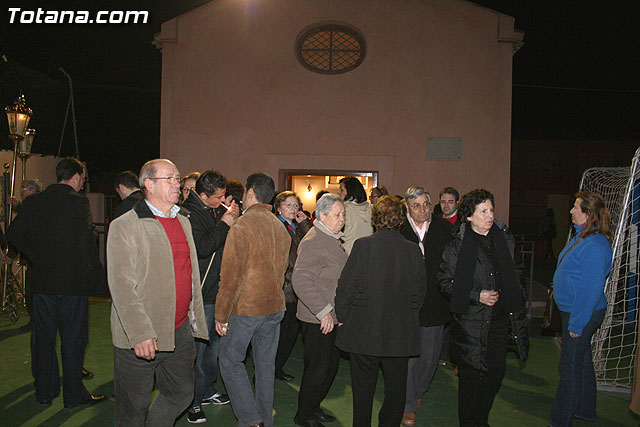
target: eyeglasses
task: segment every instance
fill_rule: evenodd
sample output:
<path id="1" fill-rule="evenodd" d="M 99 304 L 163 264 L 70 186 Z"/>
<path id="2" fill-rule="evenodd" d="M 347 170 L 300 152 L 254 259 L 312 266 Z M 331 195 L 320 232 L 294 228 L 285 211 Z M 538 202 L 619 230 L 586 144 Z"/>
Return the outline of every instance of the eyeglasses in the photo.
<path id="1" fill-rule="evenodd" d="M 421 204 L 417 203 L 410 203 L 409 206 L 414 210 L 424 209 L 424 210 L 428 209 L 431 205 L 431 203 L 429 202 L 425 202 Z"/>
<path id="2" fill-rule="evenodd" d="M 281 205 L 290 209 L 298 209 L 299 207 L 299 205 L 297 204 L 283 204 Z"/>
<path id="3" fill-rule="evenodd" d="M 175 184 L 180 182 L 181 177 L 178 174 L 177 176 L 161 177 L 150 177 L 147 179 L 158 180 L 165 180 L 170 184 Z"/>

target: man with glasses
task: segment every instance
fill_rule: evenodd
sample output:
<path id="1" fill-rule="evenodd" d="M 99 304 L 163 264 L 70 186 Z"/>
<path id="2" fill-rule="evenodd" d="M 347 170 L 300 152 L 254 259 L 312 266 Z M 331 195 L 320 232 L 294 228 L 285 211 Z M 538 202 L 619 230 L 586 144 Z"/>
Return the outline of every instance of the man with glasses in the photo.
<path id="1" fill-rule="evenodd" d="M 430 194 L 423 187 L 415 186 L 407 189 L 405 199 L 407 210 L 407 218 L 400 232 L 408 240 L 419 245 L 424 258 L 427 280 L 427 291 L 425 299 L 419 314 L 420 328 L 420 344 L 421 352 L 420 357 L 409 358 L 405 407 L 401 424 L 408 426 L 416 425 L 416 412 L 421 404 L 423 395 L 429 388 L 438 366 L 442 339 L 443 325 L 450 320 L 449 309 L 449 303 L 441 296 L 437 287 L 436 277 L 442 257 L 442 253 L 446 244 L 452 239 L 452 227 L 449 222 L 436 215 L 432 215 L 432 207 Z"/>
<path id="2" fill-rule="evenodd" d="M 141 168 L 139 182 L 145 193 L 144 202 L 137 203 L 134 208 L 111 223 L 107 243 L 109 286 L 112 298 L 111 327 L 114 350 L 114 385 L 116 398 L 115 425 L 172 425 L 175 420 L 192 402 L 194 391 L 194 370 L 195 348 L 193 337 L 208 340 L 208 334 L 203 306 L 197 255 L 187 211 L 177 206 L 180 196 L 180 176 L 177 167 L 167 159 L 156 159 L 148 162 Z M 159 393 L 149 409 L 155 382 Z"/>

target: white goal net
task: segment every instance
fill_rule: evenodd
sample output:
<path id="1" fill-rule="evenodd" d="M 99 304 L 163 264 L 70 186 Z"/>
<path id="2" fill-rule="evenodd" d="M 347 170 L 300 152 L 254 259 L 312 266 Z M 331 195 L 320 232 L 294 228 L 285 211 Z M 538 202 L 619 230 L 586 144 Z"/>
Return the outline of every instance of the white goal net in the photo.
<path id="1" fill-rule="evenodd" d="M 638 237 L 640 188 L 639 149 L 635 155 L 630 168 L 593 168 L 585 171 L 579 189 L 596 192 L 602 195 L 612 215 L 611 229 L 614 234 L 612 270 L 605 286 L 605 293 L 608 303 L 604 320 L 593 339 L 593 357 L 598 388 L 602 390 L 611 389 L 631 389 L 633 382 L 633 369 L 637 343 L 639 244 Z"/>

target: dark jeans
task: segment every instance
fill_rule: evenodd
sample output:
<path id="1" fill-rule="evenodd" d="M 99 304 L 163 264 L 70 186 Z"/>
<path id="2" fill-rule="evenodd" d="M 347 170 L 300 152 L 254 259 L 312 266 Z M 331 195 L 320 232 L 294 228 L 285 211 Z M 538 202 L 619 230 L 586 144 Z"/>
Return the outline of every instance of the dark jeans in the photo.
<path id="1" fill-rule="evenodd" d="M 220 337 L 215 330 L 215 304 L 205 304 L 204 309 L 207 327 L 209 332 L 209 340 L 195 339 L 196 356 L 195 365 L 195 387 L 194 398 L 192 406 L 199 406 L 202 400 L 215 394 L 217 391 L 214 385 L 218 377 L 218 361 Z"/>
<path id="2" fill-rule="evenodd" d="M 59 368 L 56 353 L 56 335 L 60 333 L 63 376 L 63 396 L 65 405 L 76 405 L 89 398 L 89 393 L 82 383 L 82 364 L 87 341 L 88 313 L 88 296 L 49 295 L 34 293 L 33 306 L 34 313 L 32 335 L 33 350 L 32 361 L 35 366 L 34 372 L 36 391 L 36 400 L 41 401 L 48 400 L 58 396 L 60 391 Z"/>
<path id="3" fill-rule="evenodd" d="M 451 322 L 447 322 L 444 326 L 442 338 L 442 343 L 441 347 L 439 360 L 442 360 L 446 362 L 451 362 L 450 353 L 450 336 Z"/>
<path id="4" fill-rule="evenodd" d="M 326 335 L 321 333 L 320 324 L 300 322 L 304 341 L 304 369 L 298 399 L 298 407 L 297 416 L 303 419 L 313 418 L 313 413 L 319 409 L 322 401 L 326 396 L 336 375 L 339 361 L 339 350 L 334 346 L 338 327 L 334 327 L 333 331 Z"/>
<path id="5" fill-rule="evenodd" d="M 590 420 L 596 420 L 596 382 L 592 356 L 591 338 L 604 318 L 605 308 L 594 312 L 579 338 L 571 338 L 568 329 L 570 314 L 562 311 L 561 316 L 563 331 L 562 347 L 559 366 L 560 379 L 552 409 L 552 413 L 550 425 L 557 427 L 571 426 L 574 417 Z"/>
<path id="6" fill-rule="evenodd" d="M 495 398 L 500 388 L 505 373 L 508 333 L 509 333 L 508 318 L 503 316 L 492 319 L 488 335 L 486 355 L 487 372 L 473 368 L 459 365 L 459 374 L 458 413 L 460 427 L 483 426 L 488 425 L 488 417 Z"/>
<path id="7" fill-rule="evenodd" d="M 284 315 L 283 312 L 260 316 L 251 316 L 233 315 L 229 318 L 227 335 L 220 339 L 220 369 L 228 393 L 230 397 L 232 408 L 240 426 L 250 426 L 263 422 L 266 427 L 273 427 L 273 410 L 275 371 L 274 366 L 278 340 L 280 323 Z M 255 381 L 255 394 L 252 388 L 244 363 L 248 347 L 250 343 L 252 347 Z"/>
<path id="8" fill-rule="evenodd" d="M 408 357 L 379 357 L 350 353 L 350 359 L 353 395 L 353 427 L 371 427 L 372 407 L 379 369 L 382 368 L 384 383 L 384 400 L 378 416 L 379 427 L 396 427 L 401 423 L 405 398 L 407 377 Z"/>
<path id="9" fill-rule="evenodd" d="M 280 327 L 280 334 L 277 352 L 275 362 L 275 375 L 278 376 L 282 375 L 283 371 L 283 367 L 287 361 L 295 344 L 300 327 L 300 325 L 296 316 L 297 308 L 297 303 L 286 303 L 286 311 Z"/>
<path id="10" fill-rule="evenodd" d="M 190 325 L 188 321 L 175 331 L 175 347 L 173 352 L 156 352 L 155 359 L 150 361 L 136 357 L 133 349 L 114 348 L 114 386 L 116 398 L 115 426 L 173 426 L 176 419 L 190 404 L 193 398 L 195 348 Z M 157 386 L 159 393 L 150 409 L 154 382 Z"/>

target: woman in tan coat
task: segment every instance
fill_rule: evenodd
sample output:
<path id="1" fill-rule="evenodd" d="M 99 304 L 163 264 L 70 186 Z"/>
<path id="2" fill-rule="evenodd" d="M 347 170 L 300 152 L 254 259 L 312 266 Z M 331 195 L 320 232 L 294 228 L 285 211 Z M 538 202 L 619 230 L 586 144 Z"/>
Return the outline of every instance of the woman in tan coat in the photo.
<path id="1" fill-rule="evenodd" d="M 304 427 L 314 427 L 321 426 L 320 422 L 330 422 L 336 420 L 333 416 L 323 412 L 320 406 L 330 387 L 337 372 L 339 353 L 335 345 L 336 331 L 334 327 L 337 322 L 334 307 L 335 294 L 339 277 L 348 257 L 340 245 L 341 232 L 345 219 L 344 203 L 336 194 L 326 194 L 318 200 L 316 207 L 316 220 L 313 227 L 299 244 L 298 256 L 292 277 L 293 288 L 299 300 L 297 313 L 304 339 L 304 368 L 298 401 L 298 410 L 294 419 L 296 425 Z"/>

